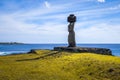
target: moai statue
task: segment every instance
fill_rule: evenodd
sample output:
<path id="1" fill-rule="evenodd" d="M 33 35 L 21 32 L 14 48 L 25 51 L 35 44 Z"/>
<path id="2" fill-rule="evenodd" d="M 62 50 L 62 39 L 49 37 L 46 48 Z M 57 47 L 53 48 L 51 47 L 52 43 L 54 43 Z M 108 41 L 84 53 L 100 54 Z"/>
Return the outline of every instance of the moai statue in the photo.
<path id="1" fill-rule="evenodd" d="M 67 47 L 76 47 L 75 37 L 74 26 L 74 25 L 76 21 L 76 16 L 73 15 L 75 14 L 70 14 L 67 19 L 67 20 L 70 24 L 68 26 L 68 31 L 69 33 L 68 38 L 68 42 L 69 46 Z"/>

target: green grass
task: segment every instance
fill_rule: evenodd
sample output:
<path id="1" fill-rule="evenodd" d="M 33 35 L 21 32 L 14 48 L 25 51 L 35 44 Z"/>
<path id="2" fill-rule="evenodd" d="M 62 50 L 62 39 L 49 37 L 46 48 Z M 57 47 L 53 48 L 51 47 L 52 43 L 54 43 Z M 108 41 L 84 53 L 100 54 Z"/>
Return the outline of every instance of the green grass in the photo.
<path id="1" fill-rule="evenodd" d="M 37 50 L 35 55 L 34 53 L 28 54 L 11 55 L 5 56 L 0 56 L 0 80 L 120 80 L 120 57 L 111 56 L 94 54 L 90 53 L 77 53 L 61 52 L 46 50 Z"/>

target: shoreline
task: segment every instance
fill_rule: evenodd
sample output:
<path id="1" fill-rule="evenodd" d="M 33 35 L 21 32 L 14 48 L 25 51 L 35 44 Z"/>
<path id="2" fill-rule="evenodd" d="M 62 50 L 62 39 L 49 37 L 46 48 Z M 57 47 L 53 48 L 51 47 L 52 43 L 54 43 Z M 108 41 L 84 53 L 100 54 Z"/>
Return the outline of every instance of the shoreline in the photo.
<path id="1" fill-rule="evenodd" d="M 17 44 L 15 45 L 0 45 L 0 55 L 16 54 L 26 53 L 30 51 L 32 49 L 41 49 L 45 50 L 46 49 L 53 50 L 54 47 L 61 46 L 68 46 L 65 44 L 66 45 L 62 44 Z M 120 56 L 120 46 L 118 43 L 117 45 L 115 44 L 116 45 L 111 44 L 113 45 L 109 44 L 105 45 L 101 44 L 98 45 L 94 44 L 79 44 L 76 46 L 82 46 L 80 47 L 87 48 L 85 47 L 90 48 L 104 48 L 111 49 L 112 50 L 112 54 L 115 56 Z"/>

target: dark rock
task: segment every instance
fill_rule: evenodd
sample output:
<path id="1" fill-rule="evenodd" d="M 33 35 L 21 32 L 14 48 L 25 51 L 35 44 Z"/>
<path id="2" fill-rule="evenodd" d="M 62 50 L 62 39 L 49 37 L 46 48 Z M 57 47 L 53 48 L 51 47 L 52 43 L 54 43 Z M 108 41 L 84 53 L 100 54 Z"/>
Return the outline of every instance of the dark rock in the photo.
<path id="1" fill-rule="evenodd" d="M 112 55 L 112 51 L 110 49 L 102 48 L 94 48 L 80 47 L 54 47 L 54 50 L 57 51 L 63 51 L 76 52 L 82 53 L 85 52 L 94 53 L 106 55 Z"/>
<path id="2" fill-rule="evenodd" d="M 35 49 L 31 49 L 30 52 L 27 53 L 31 53 L 34 54 L 32 53 L 37 54 L 36 50 Z"/>
<path id="3" fill-rule="evenodd" d="M 113 72 L 115 70 L 111 68 L 107 71 L 109 72 Z"/>
<path id="4" fill-rule="evenodd" d="M 73 23 L 71 22 L 76 22 L 76 16 L 74 14 L 70 14 L 67 19 L 68 22 Z"/>

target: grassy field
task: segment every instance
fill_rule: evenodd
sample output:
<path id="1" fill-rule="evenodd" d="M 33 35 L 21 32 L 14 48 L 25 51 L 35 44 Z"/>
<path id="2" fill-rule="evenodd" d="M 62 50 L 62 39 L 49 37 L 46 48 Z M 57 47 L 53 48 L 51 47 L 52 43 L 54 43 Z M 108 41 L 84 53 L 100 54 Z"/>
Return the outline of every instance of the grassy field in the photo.
<path id="1" fill-rule="evenodd" d="M 13 55 L 4 56 L 0 56 L 0 80 L 120 80 L 120 57 L 111 56 L 94 54 L 90 53 L 76 53 L 62 52 L 46 50 L 37 50 L 36 53 L 25 54 Z"/>

